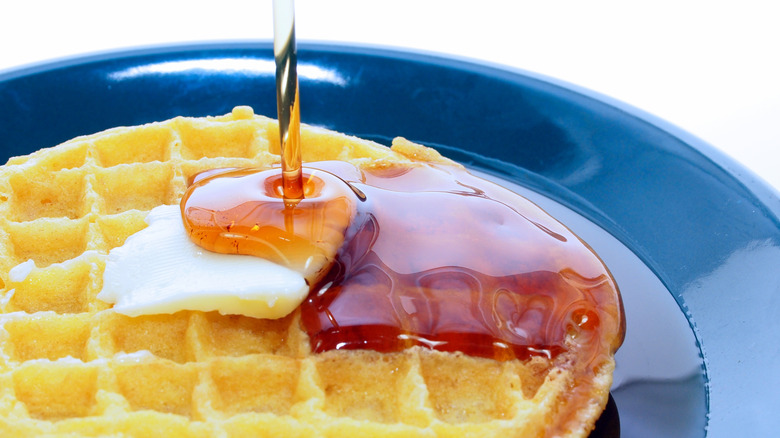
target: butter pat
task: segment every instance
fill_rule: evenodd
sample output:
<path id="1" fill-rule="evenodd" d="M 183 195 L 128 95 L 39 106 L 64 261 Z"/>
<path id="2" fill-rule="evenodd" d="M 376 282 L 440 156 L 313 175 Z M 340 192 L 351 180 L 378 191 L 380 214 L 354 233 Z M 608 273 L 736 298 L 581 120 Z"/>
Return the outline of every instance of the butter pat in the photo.
<path id="1" fill-rule="evenodd" d="M 191 242 L 183 227 L 179 205 L 157 207 L 150 212 L 146 219 L 148 227 L 130 236 L 121 247 L 112 249 L 107 258 L 103 279 L 103 288 L 96 298 L 113 304 L 116 312 L 131 316 L 173 313 L 182 310 L 217 311 L 223 314 L 238 314 L 259 318 L 277 319 L 288 315 L 306 298 L 309 289 L 302 274 L 264 259 L 251 256 L 218 254 L 205 250 Z"/>

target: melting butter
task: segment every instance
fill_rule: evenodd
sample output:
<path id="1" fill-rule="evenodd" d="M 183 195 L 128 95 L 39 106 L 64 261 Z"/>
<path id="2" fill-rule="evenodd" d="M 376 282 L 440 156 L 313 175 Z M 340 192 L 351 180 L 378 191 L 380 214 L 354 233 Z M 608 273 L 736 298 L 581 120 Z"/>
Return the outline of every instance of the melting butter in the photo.
<path id="1" fill-rule="evenodd" d="M 179 205 L 155 207 L 147 216 L 148 227 L 130 236 L 121 247 L 113 248 L 107 257 L 102 289 L 96 298 L 113 304 L 116 312 L 131 316 L 172 313 L 182 310 L 217 311 L 223 314 L 240 314 L 252 317 L 274 319 L 283 317 L 292 312 L 307 296 L 309 289 L 301 273 L 261 258 L 251 256 L 218 254 L 205 250 L 191 242 L 184 229 Z"/>

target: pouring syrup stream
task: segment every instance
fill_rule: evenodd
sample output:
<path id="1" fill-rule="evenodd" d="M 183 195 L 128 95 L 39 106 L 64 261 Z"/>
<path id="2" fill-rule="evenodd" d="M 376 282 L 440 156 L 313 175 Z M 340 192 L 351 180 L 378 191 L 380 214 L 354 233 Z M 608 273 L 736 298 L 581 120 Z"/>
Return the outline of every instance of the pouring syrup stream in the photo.
<path id="1" fill-rule="evenodd" d="M 297 60 L 294 19 L 294 0 L 273 0 L 274 18 L 274 54 L 276 66 L 276 84 L 277 104 L 281 149 L 282 187 L 284 200 L 292 205 L 304 197 L 303 189 L 301 151 L 300 138 L 300 123 L 299 90 L 297 72 Z"/>

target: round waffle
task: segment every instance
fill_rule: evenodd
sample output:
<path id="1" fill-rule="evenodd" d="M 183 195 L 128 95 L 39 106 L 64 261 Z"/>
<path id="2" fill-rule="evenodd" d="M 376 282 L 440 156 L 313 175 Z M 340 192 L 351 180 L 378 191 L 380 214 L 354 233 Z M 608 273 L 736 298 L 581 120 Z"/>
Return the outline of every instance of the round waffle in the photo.
<path id="1" fill-rule="evenodd" d="M 299 436 L 303 437 L 392 436 L 571 436 L 587 436 L 606 403 L 614 366 L 613 354 L 622 336 L 619 330 L 603 334 L 605 349 L 596 361 L 580 365 L 575 355 L 502 361 L 413 347 L 393 354 L 362 350 L 313 353 L 297 312 L 276 321 L 188 310 L 172 314 L 129 317 L 113 312 L 110 305 L 95 298 L 101 288 L 106 254 L 145 226 L 145 216 L 154 206 L 178 204 L 191 177 L 206 169 L 228 167 L 263 167 L 279 163 L 277 123 L 240 106 L 224 117 L 178 118 L 142 126 L 115 128 L 10 160 L 0 172 L 0 436 Z M 303 126 L 303 161 L 342 160 L 361 166 L 422 160 L 448 162 L 434 151 L 399 139 L 394 149 L 322 129 Z"/>

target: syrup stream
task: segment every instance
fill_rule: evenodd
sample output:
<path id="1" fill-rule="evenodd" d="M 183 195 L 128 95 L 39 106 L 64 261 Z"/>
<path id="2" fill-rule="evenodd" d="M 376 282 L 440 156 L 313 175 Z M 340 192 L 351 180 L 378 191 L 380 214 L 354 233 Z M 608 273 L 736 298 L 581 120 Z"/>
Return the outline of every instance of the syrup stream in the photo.
<path id="1" fill-rule="evenodd" d="M 299 88 L 297 74 L 297 61 L 294 19 L 294 5 L 293 0 L 273 0 L 274 18 L 274 54 L 276 65 L 276 80 L 277 104 L 281 149 L 281 164 L 283 183 L 283 196 L 286 201 L 293 201 L 289 205 L 294 205 L 295 201 L 303 198 L 302 164 L 301 160 L 300 127 Z"/>

